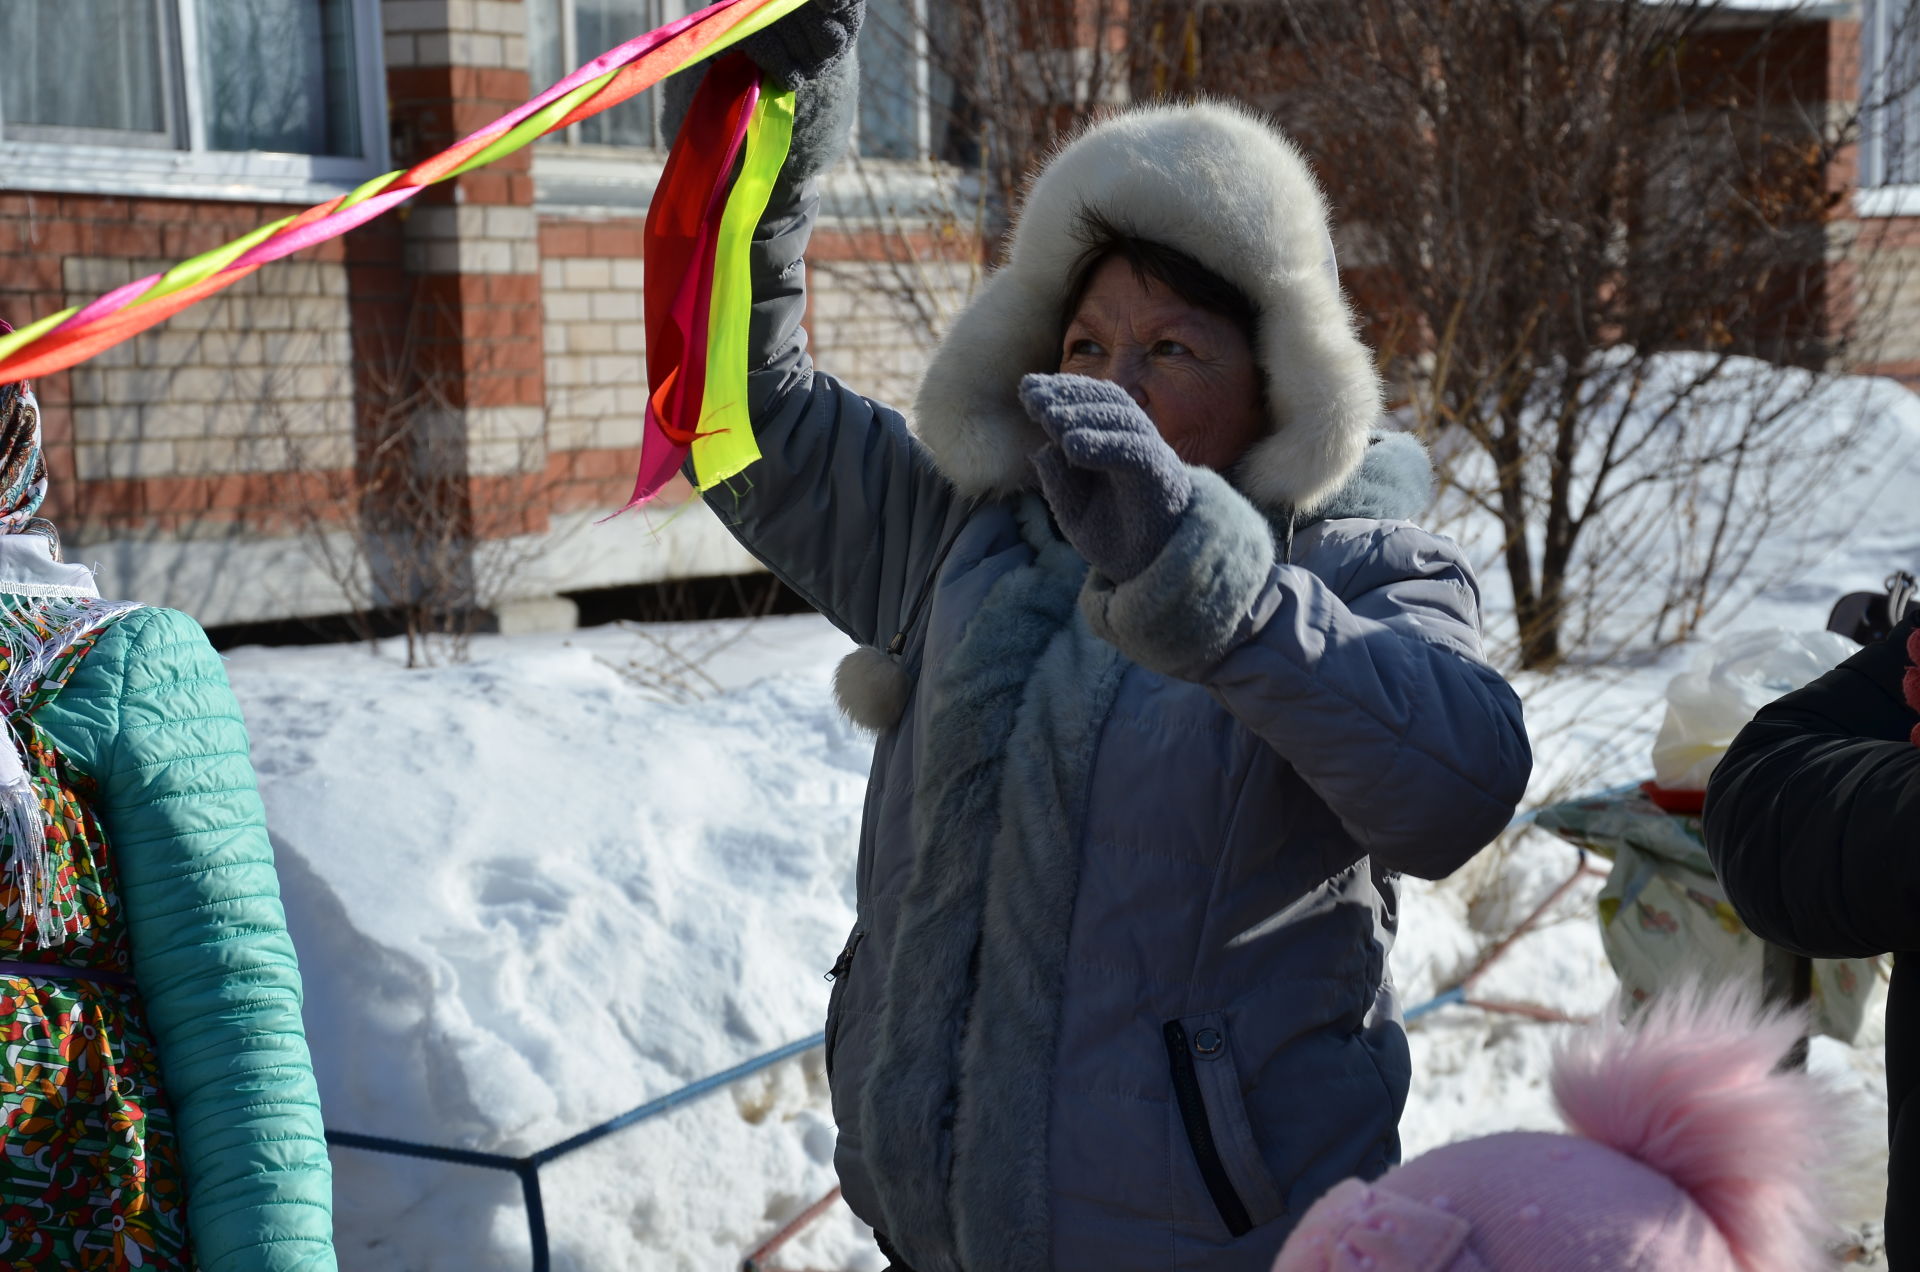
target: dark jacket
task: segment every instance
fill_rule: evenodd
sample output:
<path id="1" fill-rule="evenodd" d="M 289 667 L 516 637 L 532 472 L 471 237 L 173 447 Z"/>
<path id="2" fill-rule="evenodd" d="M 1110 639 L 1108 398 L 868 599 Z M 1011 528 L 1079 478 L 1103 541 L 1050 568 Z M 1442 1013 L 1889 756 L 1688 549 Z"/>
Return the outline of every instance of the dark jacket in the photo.
<path id="1" fill-rule="evenodd" d="M 1917 718 L 1902 694 L 1910 621 L 1886 641 L 1871 647 L 1819 680 L 1765 708 L 1740 734 L 1710 781 L 1704 814 L 1708 849 L 1730 898 L 1747 925 L 1765 940 L 1814 957 L 1858 957 L 1920 949 L 1920 749 L 1909 740 Z M 1920 1003 L 1911 984 L 1920 976 L 1920 961 L 1898 961 L 1888 1004 L 1887 1059 L 1891 1146 L 1887 1230 L 1891 1266 L 1897 1270 L 1920 1268 L 1920 1098 Z"/>

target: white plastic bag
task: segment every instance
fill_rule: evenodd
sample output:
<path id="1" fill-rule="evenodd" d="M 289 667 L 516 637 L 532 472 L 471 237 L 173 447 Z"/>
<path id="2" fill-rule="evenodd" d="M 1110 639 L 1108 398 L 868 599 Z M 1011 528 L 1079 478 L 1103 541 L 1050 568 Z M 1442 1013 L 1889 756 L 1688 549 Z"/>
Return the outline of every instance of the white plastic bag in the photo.
<path id="1" fill-rule="evenodd" d="M 1835 633 L 1761 629 L 1727 636 L 1695 654 L 1688 669 L 1669 683 L 1666 716 L 1652 752 L 1657 785 L 1672 790 L 1704 790 L 1709 776 L 1741 728 L 1765 705 L 1821 676 L 1859 650 L 1853 642 Z"/>

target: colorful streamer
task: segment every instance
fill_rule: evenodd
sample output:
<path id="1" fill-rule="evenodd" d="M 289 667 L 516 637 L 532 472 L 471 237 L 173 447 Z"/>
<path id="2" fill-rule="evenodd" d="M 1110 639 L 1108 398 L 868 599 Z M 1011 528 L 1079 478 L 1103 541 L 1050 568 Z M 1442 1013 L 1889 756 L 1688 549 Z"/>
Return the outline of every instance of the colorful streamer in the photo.
<path id="1" fill-rule="evenodd" d="M 386 174 L 337 199 L 263 227 L 230 244 L 116 290 L 82 308 L 65 310 L 0 338 L 0 382 L 42 376 L 75 365 L 274 260 L 338 236 L 409 199 L 423 187 L 456 177 L 524 147 L 539 137 L 615 106 L 690 64 L 714 54 L 799 8 L 806 0 L 720 0 L 704 9 L 632 40 L 590 62 L 527 103 L 411 169 Z"/>
<path id="2" fill-rule="evenodd" d="M 761 91 L 758 70 L 743 56 L 735 55 L 718 63 L 705 79 L 682 128 L 649 210 L 645 247 L 647 358 L 651 393 L 640 470 L 629 507 L 653 495 L 693 453 L 698 487 L 706 489 L 738 473 L 759 456 L 745 404 L 751 295 L 747 274 L 750 239 L 789 151 L 794 117 L 794 95 Z"/>

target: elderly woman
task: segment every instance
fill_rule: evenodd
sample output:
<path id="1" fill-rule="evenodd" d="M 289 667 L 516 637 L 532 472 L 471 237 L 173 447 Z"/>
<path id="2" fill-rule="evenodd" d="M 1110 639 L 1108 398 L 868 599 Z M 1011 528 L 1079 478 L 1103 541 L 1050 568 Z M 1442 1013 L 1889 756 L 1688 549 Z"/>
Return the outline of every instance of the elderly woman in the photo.
<path id="1" fill-rule="evenodd" d="M 1427 501 L 1431 471 L 1416 441 L 1379 431 L 1380 387 L 1337 284 L 1322 196 L 1294 146 L 1256 118 L 1216 105 L 1125 112 L 1085 131 L 1037 176 L 1021 212 L 1009 255 L 932 356 L 913 425 L 815 370 L 805 352 L 803 258 L 818 201 L 806 179 L 826 164 L 855 77 L 835 51 L 858 25 L 858 0 L 804 8 L 749 52 L 801 91 L 802 140 L 756 238 L 752 415 L 765 462 L 708 500 L 746 547 L 862 645 L 837 678 L 843 705 L 878 734 L 858 861 L 858 921 L 834 969 L 826 1045 L 845 1197 L 898 1267 L 934 1272 L 1266 1268 L 1298 1215 L 1335 1181 L 1392 1165 L 1411 1063 L 1385 963 L 1397 923 L 1395 876 L 1444 877 L 1506 825 L 1531 770 L 1519 701 L 1480 655 L 1475 581 L 1457 546 L 1407 523 Z"/>

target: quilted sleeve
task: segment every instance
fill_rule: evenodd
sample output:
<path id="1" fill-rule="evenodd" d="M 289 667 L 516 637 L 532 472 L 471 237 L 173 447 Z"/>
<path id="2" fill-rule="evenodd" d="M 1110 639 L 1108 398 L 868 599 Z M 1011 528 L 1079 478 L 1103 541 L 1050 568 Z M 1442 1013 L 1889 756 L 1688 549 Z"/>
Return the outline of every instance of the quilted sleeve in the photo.
<path id="1" fill-rule="evenodd" d="M 1218 474 L 1194 468 L 1195 499 L 1170 544 L 1144 573 L 1120 585 L 1091 574 L 1081 600 L 1092 630 L 1149 669 L 1206 686 L 1228 711 L 1281 755 L 1339 818 L 1359 847 L 1384 868 L 1436 880 L 1457 869 L 1506 827 L 1527 786 L 1533 762 L 1520 699 L 1481 655 L 1477 587 L 1458 547 L 1405 523 L 1373 522 L 1341 548 L 1348 561 L 1337 588 L 1305 567 L 1277 563 L 1266 520 Z"/>
<path id="2" fill-rule="evenodd" d="M 330 1164 L 301 1015 L 302 985 L 281 902 L 263 808 L 251 766 L 247 732 L 220 660 L 197 625 L 182 613 L 159 609 L 136 612 L 108 631 L 86 661 L 119 678 L 117 712 L 101 772 L 100 814 L 117 862 L 138 981 L 157 1043 L 187 1175 L 188 1220 L 202 1272 L 281 1272 L 333 1270 Z"/>

